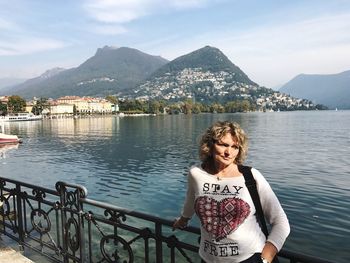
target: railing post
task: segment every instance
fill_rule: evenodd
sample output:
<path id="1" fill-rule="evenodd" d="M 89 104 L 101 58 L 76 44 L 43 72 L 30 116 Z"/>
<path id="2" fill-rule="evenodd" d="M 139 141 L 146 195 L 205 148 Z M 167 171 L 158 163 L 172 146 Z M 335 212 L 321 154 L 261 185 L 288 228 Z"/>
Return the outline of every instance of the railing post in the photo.
<path id="1" fill-rule="evenodd" d="M 17 209 L 17 214 L 15 215 L 17 218 L 18 226 L 19 244 L 20 249 L 23 250 L 24 248 L 24 228 L 23 223 L 24 217 L 23 219 L 22 202 L 22 197 L 21 188 L 20 184 L 16 183 L 15 194 Z"/>
<path id="2" fill-rule="evenodd" d="M 62 236 L 63 238 L 62 242 L 63 248 L 63 257 L 64 263 L 69 263 L 70 257 L 74 257 L 74 262 L 85 262 L 85 257 L 84 226 L 84 215 L 82 198 L 85 198 L 87 194 L 86 188 L 78 185 L 65 183 L 66 182 L 56 182 L 56 189 L 59 193 L 61 205 Z M 74 228 L 73 237 L 69 236 L 72 234 L 69 229 L 71 226 Z M 70 216 L 66 214 L 70 212 Z M 77 257 L 76 253 L 80 253 Z M 76 220 L 75 215 L 78 219 Z"/>
<path id="3" fill-rule="evenodd" d="M 155 224 L 155 228 L 156 244 L 156 263 L 162 263 L 163 256 L 162 239 L 162 226 L 160 222 L 156 222 Z"/>
<path id="4" fill-rule="evenodd" d="M 61 217 L 62 241 L 62 251 L 63 261 L 64 263 L 68 263 L 68 256 L 67 251 L 68 253 L 67 235 L 66 226 L 65 228 L 67 221 L 66 216 L 65 201 L 66 203 L 65 196 L 65 188 L 60 182 L 56 183 L 56 189 L 59 193 L 60 199 L 61 208 L 60 206 L 61 212 Z"/>
<path id="5" fill-rule="evenodd" d="M 85 261 L 85 250 L 84 225 L 84 215 L 83 204 L 81 200 L 81 194 L 79 190 L 78 191 L 78 207 L 79 213 L 78 211 L 79 224 L 78 222 L 79 227 L 80 251 L 80 258 L 81 262 L 87 262 L 87 258 Z"/>

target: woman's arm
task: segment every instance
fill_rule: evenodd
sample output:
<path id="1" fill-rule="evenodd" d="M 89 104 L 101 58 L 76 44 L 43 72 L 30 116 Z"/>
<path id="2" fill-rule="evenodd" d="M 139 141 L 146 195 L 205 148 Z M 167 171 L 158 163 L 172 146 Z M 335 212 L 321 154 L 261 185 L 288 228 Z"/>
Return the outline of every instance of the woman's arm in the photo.
<path id="1" fill-rule="evenodd" d="M 274 258 L 278 251 L 276 247 L 271 243 L 270 242 L 266 242 L 264 247 L 262 251 L 261 257 L 267 260 L 268 262 L 272 262 Z"/>
<path id="2" fill-rule="evenodd" d="M 269 184 L 257 169 L 252 169 L 253 175 L 257 182 L 257 187 L 265 218 L 267 219 L 267 223 L 271 224 L 271 230 L 268 236 L 267 241 L 265 246 L 266 248 L 265 254 L 267 252 L 266 259 L 268 259 L 268 254 L 273 254 L 273 250 L 276 249 L 275 254 L 281 249 L 284 243 L 290 232 L 290 226 L 286 215 L 277 197 Z"/>
<path id="3" fill-rule="evenodd" d="M 187 185 L 187 191 L 185 200 L 181 216 L 180 218 L 176 219 L 173 225 L 173 230 L 177 228 L 183 228 L 187 226 L 188 222 L 191 218 L 194 213 L 194 206 L 195 196 L 193 188 L 194 188 L 192 175 L 193 174 L 189 173 L 187 179 L 188 180 Z"/>

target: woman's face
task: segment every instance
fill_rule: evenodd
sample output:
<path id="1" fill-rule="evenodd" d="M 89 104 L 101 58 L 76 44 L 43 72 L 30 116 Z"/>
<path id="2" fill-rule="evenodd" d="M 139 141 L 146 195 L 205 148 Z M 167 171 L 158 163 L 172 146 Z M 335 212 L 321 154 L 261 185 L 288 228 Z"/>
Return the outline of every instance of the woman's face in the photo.
<path id="1" fill-rule="evenodd" d="M 237 138 L 232 136 L 230 133 L 225 134 L 220 140 L 216 141 L 213 146 L 213 158 L 216 165 L 217 166 L 221 167 L 225 167 L 229 165 L 234 162 L 239 152 L 239 146 Z"/>

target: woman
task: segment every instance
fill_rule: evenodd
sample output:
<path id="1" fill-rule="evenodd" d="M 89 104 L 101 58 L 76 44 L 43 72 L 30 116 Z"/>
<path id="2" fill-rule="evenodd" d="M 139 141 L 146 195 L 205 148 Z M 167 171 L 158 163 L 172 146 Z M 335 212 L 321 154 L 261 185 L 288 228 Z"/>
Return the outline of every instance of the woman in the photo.
<path id="1" fill-rule="evenodd" d="M 256 219 L 254 204 L 245 183 L 244 177 L 239 170 L 247 154 L 247 138 L 244 132 L 237 123 L 225 121 L 216 123 L 207 129 L 200 142 L 200 153 L 201 165 L 191 167 L 188 177 L 188 188 L 185 202 L 181 217 L 174 222 L 174 228 L 184 228 L 194 213 L 199 217 L 201 224 L 201 238 L 199 254 L 204 262 L 210 263 L 215 262 L 226 263 L 245 262 L 270 263 L 283 245 L 290 231 L 288 220 L 276 196 L 268 183 L 259 171 L 252 167 L 252 173 L 256 181 L 257 187 L 265 217 L 272 227 L 267 240 Z"/>

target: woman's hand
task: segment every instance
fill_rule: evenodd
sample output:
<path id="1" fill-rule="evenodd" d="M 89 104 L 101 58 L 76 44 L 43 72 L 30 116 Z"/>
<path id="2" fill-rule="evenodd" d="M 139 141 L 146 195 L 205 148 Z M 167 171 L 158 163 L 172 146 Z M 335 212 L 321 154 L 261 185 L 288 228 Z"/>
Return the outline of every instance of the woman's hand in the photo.
<path id="1" fill-rule="evenodd" d="M 270 242 L 266 242 L 262 252 L 261 257 L 265 259 L 269 262 L 272 262 L 274 257 L 275 257 L 278 252 L 277 248 L 271 243 Z"/>
<path id="2" fill-rule="evenodd" d="M 182 229 L 186 227 L 190 218 L 188 218 L 181 216 L 180 218 L 176 219 L 173 225 L 173 232 L 176 229 Z"/>

